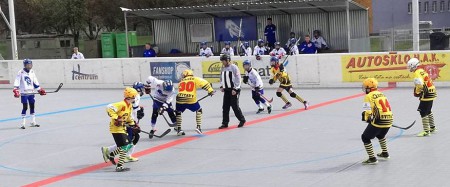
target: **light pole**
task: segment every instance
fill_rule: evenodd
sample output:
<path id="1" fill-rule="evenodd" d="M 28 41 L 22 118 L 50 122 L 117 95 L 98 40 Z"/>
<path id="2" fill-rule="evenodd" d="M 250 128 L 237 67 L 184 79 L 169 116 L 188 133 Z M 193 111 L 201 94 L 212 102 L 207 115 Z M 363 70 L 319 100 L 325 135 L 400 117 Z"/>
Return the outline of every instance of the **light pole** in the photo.
<path id="1" fill-rule="evenodd" d="M 12 0 L 8 0 L 9 10 L 10 20 L 9 22 L 0 7 L 0 13 L 2 16 L 6 24 L 10 30 L 11 32 L 11 41 L 12 55 L 12 59 L 14 60 L 18 60 L 17 43 L 16 33 L 15 18 L 14 5 L 14 1 Z"/>

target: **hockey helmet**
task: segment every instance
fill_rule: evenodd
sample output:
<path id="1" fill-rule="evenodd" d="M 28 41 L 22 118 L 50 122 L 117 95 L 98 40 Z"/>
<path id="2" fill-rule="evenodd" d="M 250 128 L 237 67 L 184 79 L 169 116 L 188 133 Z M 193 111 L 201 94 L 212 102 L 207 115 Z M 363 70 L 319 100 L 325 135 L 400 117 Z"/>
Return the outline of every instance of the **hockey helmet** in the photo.
<path id="1" fill-rule="evenodd" d="M 420 61 L 416 58 L 411 58 L 407 63 L 407 70 L 408 68 L 410 72 L 412 72 L 417 69 L 420 64 Z"/>
<path id="2" fill-rule="evenodd" d="M 367 93 L 373 90 L 376 90 L 378 86 L 378 81 L 374 78 L 368 78 L 363 81 L 363 91 Z"/>
<path id="3" fill-rule="evenodd" d="M 220 61 L 230 61 L 231 59 L 230 55 L 226 54 L 222 54 L 220 57 Z"/>
<path id="4" fill-rule="evenodd" d="M 278 57 L 274 56 L 273 55 L 270 59 L 270 64 L 271 66 L 275 66 L 279 61 Z"/>
<path id="5" fill-rule="evenodd" d="M 182 76 L 180 77 L 184 78 L 189 76 L 193 76 L 193 71 L 191 69 L 187 69 L 182 72 Z"/>
<path id="6" fill-rule="evenodd" d="M 224 44 L 226 45 L 230 45 L 232 43 L 229 41 L 225 41 Z"/>
<path id="7" fill-rule="evenodd" d="M 138 93 L 136 90 L 130 87 L 126 87 L 124 91 L 124 98 L 129 98 L 134 99 Z"/>
<path id="8" fill-rule="evenodd" d="M 171 80 L 165 80 L 163 84 L 163 89 L 166 91 L 172 91 L 173 89 L 173 84 Z"/>
<path id="9" fill-rule="evenodd" d="M 144 89 L 144 84 L 141 82 L 134 82 L 133 85 L 133 87 L 136 91 L 141 92 L 142 92 L 143 87 Z"/>
<path id="10" fill-rule="evenodd" d="M 246 41 L 243 43 L 244 47 L 248 48 L 250 46 L 248 41 Z"/>

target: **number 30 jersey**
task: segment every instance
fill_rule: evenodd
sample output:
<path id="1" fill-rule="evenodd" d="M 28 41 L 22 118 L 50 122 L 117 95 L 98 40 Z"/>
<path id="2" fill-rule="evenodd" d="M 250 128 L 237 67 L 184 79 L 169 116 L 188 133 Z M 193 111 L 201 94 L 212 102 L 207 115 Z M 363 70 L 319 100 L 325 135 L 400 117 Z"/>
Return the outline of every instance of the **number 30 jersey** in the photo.
<path id="1" fill-rule="evenodd" d="M 181 104 L 193 104 L 197 102 L 197 92 L 196 94 L 197 89 L 201 88 L 205 90 L 209 93 L 213 92 L 213 89 L 208 81 L 198 77 L 189 76 L 182 79 L 180 83 L 178 85 L 179 90 L 176 99 L 176 103 Z"/>
<path id="2" fill-rule="evenodd" d="M 391 110 L 391 107 L 387 99 L 384 94 L 378 91 L 372 91 L 365 96 L 363 109 L 364 109 L 366 115 L 365 117 L 366 121 L 370 117 L 371 121 L 370 121 L 373 126 L 380 128 L 388 128 L 392 126 L 393 120 L 393 114 Z"/>

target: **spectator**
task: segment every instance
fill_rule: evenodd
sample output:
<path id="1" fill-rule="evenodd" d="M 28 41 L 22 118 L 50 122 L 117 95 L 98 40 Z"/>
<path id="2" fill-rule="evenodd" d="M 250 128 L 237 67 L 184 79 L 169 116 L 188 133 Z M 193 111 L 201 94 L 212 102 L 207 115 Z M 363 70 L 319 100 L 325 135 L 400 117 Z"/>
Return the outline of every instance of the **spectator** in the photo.
<path id="1" fill-rule="evenodd" d="M 265 55 L 269 53 L 269 49 L 267 49 L 266 45 L 265 47 L 265 43 L 264 40 L 260 39 L 258 39 L 258 45 L 254 47 L 253 55 L 257 57 L 256 58 L 257 60 L 261 60 L 261 55 Z"/>
<path id="2" fill-rule="evenodd" d="M 152 47 L 150 43 L 146 43 L 145 46 L 145 50 L 143 54 L 143 57 L 156 57 L 156 53 L 154 49 Z"/>
<path id="3" fill-rule="evenodd" d="M 280 60 L 285 54 L 286 56 L 286 52 L 284 48 L 282 48 L 280 42 L 275 42 L 275 48 L 271 51 L 269 55 L 273 56 L 277 56 Z"/>
<path id="4" fill-rule="evenodd" d="M 207 47 L 207 43 L 205 42 L 201 42 L 200 45 L 200 49 L 199 56 L 205 56 L 207 57 L 215 55 L 212 52 L 212 51 L 210 47 Z"/>
<path id="5" fill-rule="evenodd" d="M 291 44 L 291 40 L 294 39 L 295 39 L 296 42 L 297 40 L 297 38 L 295 36 L 295 32 L 290 32 L 290 36 L 286 44 L 285 43 L 286 49 L 286 50 L 289 49 L 289 48 Z"/>
<path id="6" fill-rule="evenodd" d="M 314 32 L 313 30 L 313 34 L 314 36 L 311 41 L 313 42 L 311 43 L 314 43 L 318 53 L 320 53 L 323 49 L 327 50 L 330 48 L 327 45 L 327 44 L 324 39 L 321 35 L 320 31 L 319 30 L 315 30 Z"/>
<path id="7" fill-rule="evenodd" d="M 74 47 L 73 49 L 73 53 L 71 59 L 85 59 L 83 54 L 82 53 L 78 51 L 78 47 Z"/>
<path id="8" fill-rule="evenodd" d="M 224 42 L 225 46 L 222 50 L 221 53 L 222 54 L 226 54 L 230 56 L 234 56 L 234 49 L 230 47 L 231 43 L 230 41 L 226 41 Z"/>
<path id="9" fill-rule="evenodd" d="M 309 35 L 305 35 L 305 41 L 301 43 L 300 47 L 300 51 L 305 54 L 313 54 L 317 53 L 317 51 L 315 47 L 314 42 L 313 44 L 310 40 L 310 36 Z"/>
<path id="10" fill-rule="evenodd" d="M 268 18 L 267 20 L 267 24 L 265 28 L 265 33 L 263 34 L 267 37 L 266 38 L 268 46 L 272 49 L 274 48 L 274 44 L 276 41 L 276 27 L 272 22 L 272 18 Z"/>
<path id="11" fill-rule="evenodd" d="M 296 45 L 297 43 L 297 39 L 295 38 L 291 38 L 290 40 L 290 44 L 288 46 L 288 53 L 291 55 L 298 55 L 299 53 L 298 46 Z"/>
<path id="12" fill-rule="evenodd" d="M 241 43 L 241 47 L 240 45 L 242 51 L 241 54 L 242 52 L 241 56 L 252 56 L 252 52 L 253 52 L 248 41 L 245 41 L 242 45 Z"/>

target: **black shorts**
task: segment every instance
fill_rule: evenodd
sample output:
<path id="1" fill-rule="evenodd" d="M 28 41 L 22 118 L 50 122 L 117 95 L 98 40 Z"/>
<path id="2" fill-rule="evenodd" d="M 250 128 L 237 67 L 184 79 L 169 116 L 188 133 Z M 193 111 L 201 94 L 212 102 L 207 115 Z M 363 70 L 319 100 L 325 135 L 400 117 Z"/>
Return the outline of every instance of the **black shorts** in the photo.
<path id="1" fill-rule="evenodd" d="M 127 134 L 123 133 L 112 133 L 112 135 L 117 146 L 118 147 L 120 147 L 128 145 L 129 143 L 128 139 Z"/>
<path id="2" fill-rule="evenodd" d="M 292 89 L 292 85 L 288 86 L 284 86 L 280 85 L 279 88 L 281 88 L 287 91 L 288 92 Z"/>
<path id="3" fill-rule="evenodd" d="M 433 103 L 433 100 L 429 101 L 420 101 L 419 107 L 418 107 L 417 111 L 419 111 L 422 118 L 423 117 L 424 117 L 430 114 L 431 112 L 432 107 Z"/>
<path id="4" fill-rule="evenodd" d="M 370 124 L 368 124 L 362 135 L 363 141 L 368 141 L 363 143 L 370 143 L 370 140 L 375 138 L 376 136 L 379 140 L 380 139 L 386 138 L 385 137 L 388 132 L 390 128 L 382 128 L 376 127 Z"/>

